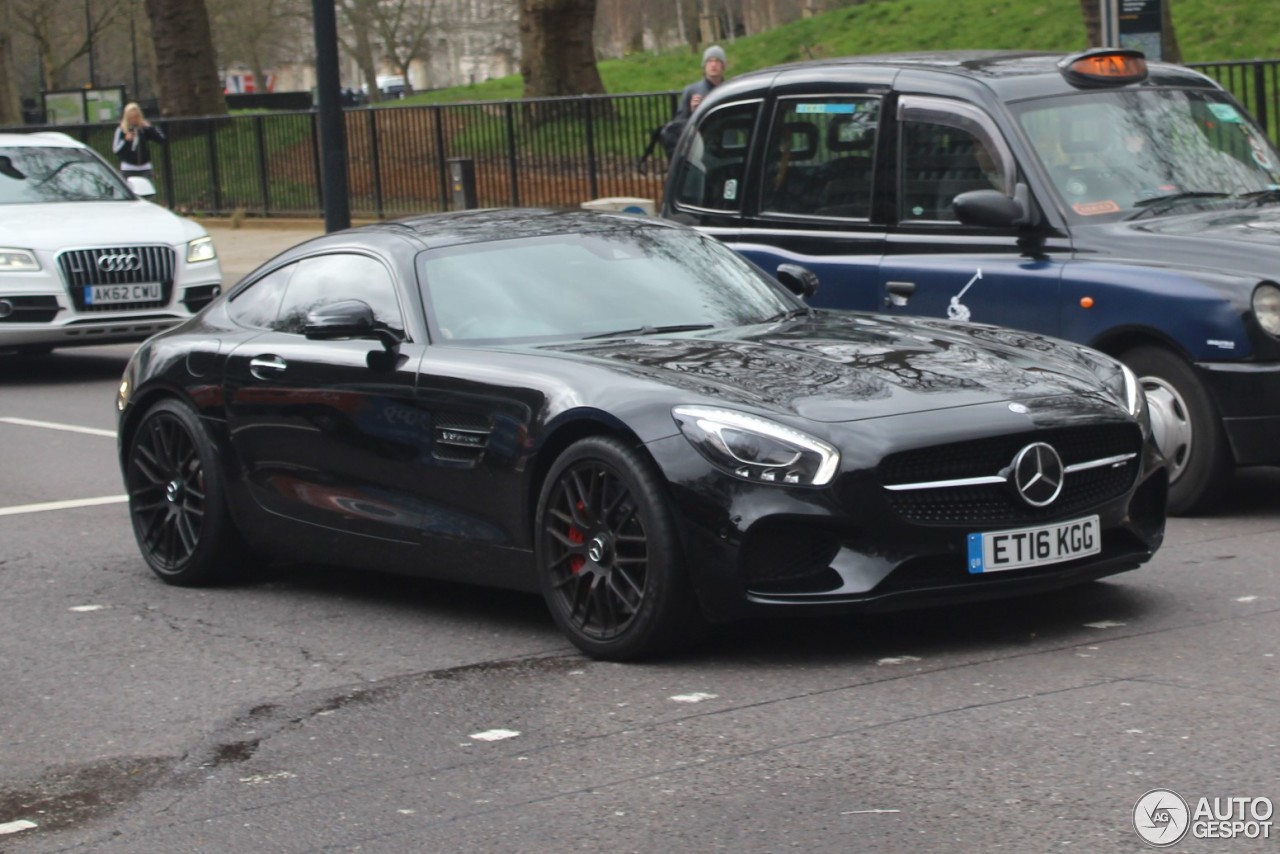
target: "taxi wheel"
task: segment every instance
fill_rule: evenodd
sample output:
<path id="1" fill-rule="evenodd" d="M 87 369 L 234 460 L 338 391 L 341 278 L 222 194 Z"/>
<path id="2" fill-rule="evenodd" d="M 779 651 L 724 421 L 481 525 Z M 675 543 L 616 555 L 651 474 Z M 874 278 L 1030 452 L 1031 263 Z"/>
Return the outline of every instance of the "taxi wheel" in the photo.
<path id="1" fill-rule="evenodd" d="M 1138 376 L 1148 399 L 1156 442 L 1169 463 L 1170 486 L 1168 510 L 1171 515 L 1192 515 L 1212 510 L 1224 497 L 1233 477 L 1234 466 L 1220 418 L 1206 388 L 1184 360 L 1165 349 L 1143 346 L 1127 351 L 1121 358 Z"/>
<path id="2" fill-rule="evenodd" d="M 577 647 L 594 658 L 619 661 L 651 657 L 693 643 L 706 628 L 686 573 L 682 548 L 661 480 L 646 460 L 617 439 L 594 436 L 571 445 L 554 463 L 542 488 L 535 523 L 535 547 L 542 591 L 556 624 Z"/>
<path id="3" fill-rule="evenodd" d="M 227 510 L 222 477 L 212 443 L 194 411 L 177 400 L 164 400 L 150 408 L 129 438 L 125 478 L 131 520 L 138 545 L 150 568 L 166 583 L 181 586 L 201 586 L 228 580 L 238 575 L 250 557 Z"/>

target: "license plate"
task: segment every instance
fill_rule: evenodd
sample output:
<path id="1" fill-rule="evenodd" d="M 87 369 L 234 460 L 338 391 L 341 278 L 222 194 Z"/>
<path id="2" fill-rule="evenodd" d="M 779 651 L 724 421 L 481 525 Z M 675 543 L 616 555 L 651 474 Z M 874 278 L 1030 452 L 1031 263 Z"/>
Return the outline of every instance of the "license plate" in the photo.
<path id="1" fill-rule="evenodd" d="M 1102 550 L 1098 515 L 1056 524 L 993 532 L 968 534 L 969 573 L 975 574 L 1048 565 L 1098 553 Z"/>
<path id="2" fill-rule="evenodd" d="M 139 302 L 154 302 L 162 299 L 162 288 L 160 283 L 138 283 L 134 284 L 106 285 L 87 286 L 85 290 L 85 305 L 104 305 Z"/>

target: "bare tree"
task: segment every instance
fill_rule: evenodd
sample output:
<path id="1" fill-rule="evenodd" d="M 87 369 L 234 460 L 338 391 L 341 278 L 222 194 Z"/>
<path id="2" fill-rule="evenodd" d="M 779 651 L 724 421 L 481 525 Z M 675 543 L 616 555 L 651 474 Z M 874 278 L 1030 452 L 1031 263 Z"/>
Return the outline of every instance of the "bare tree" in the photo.
<path id="1" fill-rule="evenodd" d="M 246 65 L 260 84 L 267 79 L 270 68 L 282 63 L 292 61 L 306 50 L 301 48 L 303 27 L 310 33 L 310 7 L 306 0 L 210 0 L 209 9 L 214 42 L 220 64 L 225 67 L 237 62 Z"/>
<path id="2" fill-rule="evenodd" d="M 18 126 L 23 123 L 21 102 L 16 81 L 15 64 L 13 59 L 10 20 L 9 0 L 0 0 L 0 127 Z"/>
<path id="3" fill-rule="evenodd" d="M 374 51 L 374 35 L 376 28 L 376 17 L 379 0 L 337 0 L 337 8 L 346 24 L 346 31 L 339 29 L 339 40 L 343 48 L 357 63 L 365 82 L 365 89 L 371 101 L 379 101 L 381 93 L 377 85 L 377 66 Z"/>
<path id="4" fill-rule="evenodd" d="M 87 79 L 73 81 L 70 76 L 72 67 L 82 58 L 88 55 L 94 43 L 126 10 L 125 4 L 119 0 L 99 0 L 95 3 L 85 3 L 80 0 L 9 0 L 9 9 L 12 31 L 28 37 L 35 43 L 46 89 L 78 88 L 91 82 Z"/>
<path id="5" fill-rule="evenodd" d="M 427 45 L 427 38 L 434 26 L 434 14 L 437 0 L 385 0 L 375 6 L 375 21 L 380 39 L 387 56 L 395 67 L 404 77 L 407 95 L 413 92 L 409 71 L 411 64 L 422 57 Z"/>
<path id="6" fill-rule="evenodd" d="M 521 44 L 521 72 L 524 82 L 524 97 L 560 96 L 604 93 L 604 87 L 597 68 L 594 46 L 594 27 L 596 0 L 519 0 L 519 24 Z"/>
<path id="7" fill-rule="evenodd" d="M 146 0 L 145 6 L 151 25 L 158 75 L 157 85 L 162 116 L 176 116 L 222 115 L 226 113 L 226 105 L 219 79 L 208 14 L 204 0 Z"/>

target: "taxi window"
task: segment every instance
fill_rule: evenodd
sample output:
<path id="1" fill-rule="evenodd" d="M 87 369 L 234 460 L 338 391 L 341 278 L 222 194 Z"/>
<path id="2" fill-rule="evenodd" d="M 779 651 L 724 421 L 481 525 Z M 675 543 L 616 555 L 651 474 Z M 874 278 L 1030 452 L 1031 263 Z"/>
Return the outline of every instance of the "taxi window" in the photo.
<path id="1" fill-rule="evenodd" d="M 677 167 L 675 198 L 679 205 L 721 211 L 735 212 L 740 210 L 744 186 L 743 177 L 759 106 L 757 102 L 725 106 L 707 115 L 700 123 Z"/>
<path id="2" fill-rule="evenodd" d="M 879 98 L 838 96 L 826 98 L 797 98 L 780 100 L 774 118 L 766 156 L 761 197 L 761 212 L 866 219 L 870 216 L 873 157 L 880 113 Z"/>
<path id="3" fill-rule="evenodd" d="M 764 181 L 760 190 L 760 210 L 768 214 L 797 214 L 857 219 L 867 219 L 872 209 L 872 169 L 879 118 L 879 100 L 872 97 L 839 96 L 835 97 L 803 97 L 778 101 L 764 163 Z"/>

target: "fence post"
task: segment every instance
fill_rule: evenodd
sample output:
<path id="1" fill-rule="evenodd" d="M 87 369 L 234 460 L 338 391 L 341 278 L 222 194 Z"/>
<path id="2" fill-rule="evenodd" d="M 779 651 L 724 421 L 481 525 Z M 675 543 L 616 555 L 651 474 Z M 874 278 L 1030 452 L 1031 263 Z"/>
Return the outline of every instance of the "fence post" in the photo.
<path id="1" fill-rule="evenodd" d="M 589 195 L 592 200 L 598 197 L 598 181 L 593 122 L 593 99 L 586 98 L 581 101 L 583 107 L 587 153 L 589 186 Z"/>
<path id="2" fill-rule="evenodd" d="M 214 213 L 218 215 L 223 214 L 220 180 L 220 171 L 218 167 L 217 145 L 216 140 L 216 126 L 214 118 L 210 118 L 206 120 L 207 134 L 207 145 L 209 160 L 209 170 L 212 187 L 212 192 Z"/>
<path id="3" fill-rule="evenodd" d="M 1254 93 L 1255 97 L 1254 116 L 1256 120 L 1265 133 L 1269 130 L 1268 117 L 1267 89 L 1264 64 L 1260 61 L 1254 63 Z"/>
<path id="4" fill-rule="evenodd" d="M 261 190 L 264 217 L 269 215 L 271 207 L 270 202 L 270 187 L 264 127 L 264 119 L 263 115 L 256 115 L 255 120 L 256 142 L 258 151 L 259 179 Z"/>
<path id="5" fill-rule="evenodd" d="M 160 146 L 162 161 L 164 165 L 165 189 L 168 206 L 170 210 L 176 210 L 176 192 L 171 149 L 169 144 Z M 166 135 L 171 137 L 172 132 L 171 125 L 163 127 Z"/>
<path id="6" fill-rule="evenodd" d="M 447 156 L 443 123 L 443 107 L 438 106 L 431 108 L 435 118 L 435 140 L 438 169 L 440 197 L 440 210 L 445 211 L 450 210 L 450 186 L 448 168 L 446 161 Z"/>
<path id="7" fill-rule="evenodd" d="M 512 207 L 520 207 L 519 182 L 519 165 L 514 115 L 515 103 L 508 100 L 504 106 L 508 156 L 508 166 L 510 189 L 510 203 Z"/>
<path id="8" fill-rule="evenodd" d="M 377 219 L 383 219 L 385 214 L 382 191 L 380 163 L 379 144 L 375 114 L 376 111 L 370 108 L 366 108 L 366 112 L 371 154 L 371 168 L 373 172 L 373 183 L 375 211 Z"/>
<path id="9" fill-rule="evenodd" d="M 317 203 L 319 211 L 322 217 L 324 213 L 324 193 L 321 158 L 319 146 L 318 112 L 314 107 L 309 114 L 311 130 L 310 136 L 313 162 L 313 173 L 317 194 Z"/>

